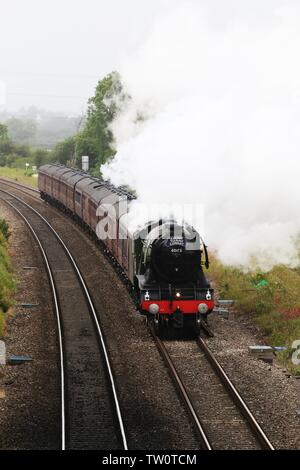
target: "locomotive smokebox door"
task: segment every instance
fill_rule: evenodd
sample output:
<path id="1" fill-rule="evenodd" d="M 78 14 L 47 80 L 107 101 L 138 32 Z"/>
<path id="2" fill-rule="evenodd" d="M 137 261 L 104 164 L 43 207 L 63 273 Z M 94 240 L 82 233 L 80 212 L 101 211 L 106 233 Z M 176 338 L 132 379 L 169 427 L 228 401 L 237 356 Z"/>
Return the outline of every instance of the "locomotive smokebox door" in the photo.
<path id="1" fill-rule="evenodd" d="M 172 321 L 174 328 L 183 328 L 184 324 L 184 316 L 182 311 L 178 307 L 174 313 L 173 313 L 172 317 Z"/>

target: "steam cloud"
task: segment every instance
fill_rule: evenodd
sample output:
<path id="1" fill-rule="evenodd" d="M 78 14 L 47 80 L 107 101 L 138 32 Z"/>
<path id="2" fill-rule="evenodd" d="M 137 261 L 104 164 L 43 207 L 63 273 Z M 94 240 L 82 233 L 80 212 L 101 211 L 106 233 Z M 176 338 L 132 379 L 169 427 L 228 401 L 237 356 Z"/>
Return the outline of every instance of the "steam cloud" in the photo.
<path id="1" fill-rule="evenodd" d="M 136 189 L 141 203 L 150 204 L 157 203 L 204 204 L 204 220 L 197 227 L 211 249 L 216 248 L 223 262 L 247 265 L 254 254 L 260 265 L 267 267 L 276 262 L 295 263 L 295 250 L 293 238 L 300 230 L 299 202 L 300 110 L 300 63 L 298 59 L 300 47 L 300 11 L 295 2 L 268 1 L 262 2 L 249 1 L 239 2 L 176 1 L 159 17 L 146 41 L 120 65 L 120 70 L 126 89 L 133 99 L 112 126 L 117 146 L 117 154 L 113 162 L 104 168 L 104 175 L 117 184 L 128 184 Z M 136 120 L 137 115 L 143 115 L 146 120 Z"/>

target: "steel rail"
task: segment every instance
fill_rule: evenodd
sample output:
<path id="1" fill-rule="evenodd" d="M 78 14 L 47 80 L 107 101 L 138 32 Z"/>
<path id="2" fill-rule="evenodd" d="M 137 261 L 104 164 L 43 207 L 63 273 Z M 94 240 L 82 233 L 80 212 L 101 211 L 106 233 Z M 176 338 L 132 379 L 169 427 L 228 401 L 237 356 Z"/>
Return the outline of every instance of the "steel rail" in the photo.
<path id="1" fill-rule="evenodd" d="M 164 344 L 156 334 L 150 325 L 150 330 L 153 337 L 155 341 L 159 351 L 178 389 L 182 399 L 188 410 L 190 414 L 196 429 L 200 436 L 206 450 L 212 450 L 212 447 L 208 438 L 203 428 L 202 424 L 200 420 L 190 397 L 181 379 L 171 358 Z"/>
<path id="2" fill-rule="evenodd" d="M 106 366 L 110 381 L 112 393 L 113 395 L 115 408 L 121 434 L 124 450 L 128 450 L 127 439 L 123 419 L 117 394 L 116 387 L 111 365 L 102 330 L 94 305 L 85 281 L 77 264 L 72 254 L 60 236 L 49 222 L 35 209 L 27 203 L 15 195 L 6 190 L 0 189 L 0 191 L 10 196 L 25 206 L 37 215 L 49 228 L 51 230 L 62 246 L 67 254 L 72 264 L 80 282 L 84 293 L 93 316 L 104 356 Z"/>
<path id="3" fill-rule="evenodd" d="M 35 193 L 39 194 L 40 192 L 39 190 L 30 186 L 22 184 L 22 183 L 17 182 L 13 180 L 7 179 L 3 177 L 0 177 L 0 182 L 4 182 L 3 183 L 13 187 L 14 186 L 15 186 L 29 190 Z"/>
<path id="4" fill-rule="evenodd" d="M 65 362 L 64 357 L 63 346 L 62 325 L 57 292 L 52 272 L 47 255 L 38 236 L 36 232 L 28 220 L 21 212 L 21 211 L 10 202 L 9 201 L 5 201 L 9 206 L 13 208 L 18 215 L 23 219 L 25 223 L 28 227 L 37 243 L 42 254 L 42 255 L 50 283 L 54 303 L 57 322 L 60 359 L 61 385 L 61 446 L 62 450 L 65 450 L 66 436 L 66 418 L 65 395 L 65 368 L 64 366 Z"/>
<path id="5" fill-rule="evenodd" d="M 274 450 L 274 447 L 257 421 L 249 408 L 236 388 L 231 381 L 222 367 L 208 347 L 203 339 L 198 336 L 197 343 L 209 361 L 215 372 L 221 380 L 250 426 L 263 448 L 270 450 Z M 152 334 L 155 340 L 159 350 L 173 377 L 192 417 L 204 443 L 207 448 L 212 448 L 206 436 L 200 421 L 184 386 L 168 353 L 163 343 L 156 335 L 152 328 L 150 328 Z M 22 184 L 0 178 L 3 183 L 13 186 L 21 187 L 39 193 L 39 191 Z M 202 327 L 208 336 L 213 336 L 213 332 L 205 325 L 201 324 Z M 32 208 L 42 219 L 48 223 L 36 210 Z M 20 199 L 16 196 L 9 193 L 9 194 L 17 199 Z M 24 201 L 20 201 L 26 205 L 27 205 Z"/>
<path id="6" fill-rule="evenodd" d="M 205 342 L 200 336 L 196 340 L 198 345 L 210 363 L 213 369 L 224 385 L 232 398 L 247 421 L 253 432 L 261 445 L 264 449 L 271 450 L 275 450 L 272 444 L 265 433 L 262 428 L 257 421 L 253 414 L 236 388 L 214 355 L 208 347 Z"/>

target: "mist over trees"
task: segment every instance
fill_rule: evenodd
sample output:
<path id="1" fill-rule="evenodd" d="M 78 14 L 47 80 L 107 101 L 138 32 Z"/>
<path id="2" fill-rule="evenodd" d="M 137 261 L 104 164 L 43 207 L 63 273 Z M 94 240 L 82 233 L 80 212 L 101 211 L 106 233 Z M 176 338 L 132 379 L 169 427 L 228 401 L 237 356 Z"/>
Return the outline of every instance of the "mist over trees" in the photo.
<path id="1" fill-rule="evenodd" d="M 88 104 L 88 109 L 83 128 L 71 138 L 66 139 L 56 145 L 52 153 L 53 159 L 65 164 L 69 163 L 81 167 L 81 157 L 87 154 L 90 158 L 90 167 L 92 173 L 99 174 L 99 170 L 100 166 L 110 160 L 115 154 L 114 141 L 112 133 L 109 127 L 111 123 L 121 109 L 130 98 L 124 91 L 119 73 L 117 72 L 112 72 L 97 83 L 94 96 L 89 99 Z"/>
<path id="2" fill-rule="evenodd" d="M 6 125 L 0 123 L 0 140 L 2 141 L 8 138 L 8 129 Z"/>
<path id="3" fill-rule="evenodd" d="M 32 119 L 27 119 L 11 118 L 5 122 L 8 130 L 8 134 L 12 141 L 19 144 L 33 144 L 36 136 L 37 130 L 37 125 L 36 121 Z"/>
<path id="4" fill-rule="evenodd" d="M 81 157 L 87 154 L 90 158 L 90 171 L 94 174 L 99 174 L 101 165 L 112 159 L 115 154 L 114 141 L 113 135 L 110 129 L 110 124 L 130 98 L 124 91 L 119 73 L 113 71 L 97 83 L 94 96 L 89 99 L 86 115 L 74 117 L 56 116 L 52 113 L 39 110 L 33 107 L 16 116 L 11 116 L 6 113 L 0 113 L 0 156 L 0 166 L 11 166 L 24 167 L 25 161 L 38 167 L 49 162 L 58 162 L 66 165 L 81 167 Z"/>
<path id="5" fill-rule="evenodd" d="M 51 160 L 50 152 L 44 149 L 35 149 L 26 143 L 30 128 L 23 127 L 18 122 L 14 128 L 16 132 L 20 132 L 17 139 L 13 140 L 10 135 L 9 127 L 9 123 L 3 124 L 0 123 L 0 166 L 17 167 L 25 167 L 25 163 L 30 163 L 33 165 L 39 166 Z M 28 134 L 25 132 L 28 128 Z"/>
<path id="6" fill-rule="evenodd" d="M 62 114 L 58 114 L 33 107 L 14 113 L 4 112 L 0 112 L 0 121 L 8 127 L 8 134 L 12 141 L 18 144 L 26 144 L 36 148 L 43 148 L 49 150 L 53 149 L 57 142 L 61 141 L 75 134 L 80 129 L 84 122 L 84 116 L 69 116 Z"/>
<path id="7" fill-rule="evenodd" d="M 13 144 L 9 138 L 8 133 L 8 129 L 6 125 L 0 123 L 0 166 L 4 164 L 5 164 L 7 156 L 14 150 L 14 148 Z"/>

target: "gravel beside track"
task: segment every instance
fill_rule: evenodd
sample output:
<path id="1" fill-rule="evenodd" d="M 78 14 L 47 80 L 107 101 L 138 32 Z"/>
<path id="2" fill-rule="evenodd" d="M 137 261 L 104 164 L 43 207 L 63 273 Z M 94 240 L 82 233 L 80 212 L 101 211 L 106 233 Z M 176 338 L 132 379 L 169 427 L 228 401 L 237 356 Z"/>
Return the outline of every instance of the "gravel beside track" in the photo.
<path id="1" fill-rule="evenodd" d="M 7 333 L 5 339 L 8 357 L 12 355 L 27 355 L 33 358 L 33 362 L 17 366 L 8 365 L 0 367 L 0 449 L 58 449 L 60 445 L 60 388 L 58 368 L 59 364 L 56 329 L 56 321 L 52 311 L 52 299 L 48 284 L 48 280 L 38 246 L 32 238 L 24 223 L 13 210 L 0 200 L 0 216 L 5 218 L 9 222 L 11 235 L 10 240 L 10 252 L 14 277 L 17 281 L 17 289 L 14 295 L 15 305 L 10 309 L 7 320 Z M 31 303 L 39 305 L 31 309 L 21 307 L 20 303 Z M 33 269 L 23 269 L 29 267 Z"/>
<path id="2" fill-rule="evenodd" d="M 186 388 L 209 441 L 214 449 L 229 449 L 233 450 L 250 449 L 260 449 L 261 447 L 249 427 L 246 421 L 224 387 L 205 356 L 195 341 L 164 341 L 164 344 Z"/>
<path id="3" fill-rule="evenodd" d="M 199 448 L 199 442 L 189 418 L 178 397 L 171 380 L 167 374 L 158 352 L 151 336 L 145 325 L 145 319 L 136 313 L 131 298 L 114 270 L 92 240 L 88 239 L 82 231 L 71 221 L 66 222 L 66 218 L 56 210 L 39 201 L 34 202 L 33 197 L 27 197 L 19 192 L 9 188 L 9 190 L 25 200 L 45 216 L 62 237 L 71 251 L 74 255 L 87 284 L 104 330 L 107 344 L 116 380 L 129 448 L 134 449 L 195 449 Z"/>
<path id="4" fill-rule="evenodd" d="M 239 390 L 249 407 L 254 413 L 257 420 L 267 433 L 269 438 L 276 449 L 300 449 L 300 380 L 292 376 L 275 360 L 272 366 L 251 356 L 248 351 L 249 346 L 257 344 L 265 344 L 264 339 L 258 328 L 254 326 L 251 320 L 237 314 L 228 320 L 215 316 L 211 317 L 210 324 L 215 334 L 214 338 L 207 339 L 207 343 L 230 378 Z"/>
<path id="5" fill-rule="evenodd" d="M 54 234 L 43 220 L 28 207 L 18 200 L 4 193 L 0 193 L 0 197 L 14 205 L 26 218 L 34 229 L 46 253 L 52 272 L 58 297 L 63 334 L 66 397 L 65 395 L 66 411 L 66 449 L 93 449 L 122 448 L 119 438 L 119 432 L 115 422 L 115 417 L 110 392 L 110 385 L 106 375 L 106 368 L 93 318 L 91 314 L 90 307 L 75 270 L 65 250 Z"/>

